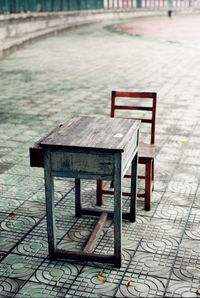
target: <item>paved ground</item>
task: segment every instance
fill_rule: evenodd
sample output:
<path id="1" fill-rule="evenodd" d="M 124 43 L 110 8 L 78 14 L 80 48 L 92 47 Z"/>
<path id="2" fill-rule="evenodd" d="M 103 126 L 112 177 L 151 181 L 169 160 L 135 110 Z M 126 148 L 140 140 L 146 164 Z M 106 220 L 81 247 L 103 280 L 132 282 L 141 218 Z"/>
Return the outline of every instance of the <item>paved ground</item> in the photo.
<path id="1" fill-rule="evenodd" d="M 200 286 L 200 199 L 200 167 L 199 120 L 200 106 L 199 102 L 200 86 L 200 61 L 199 48 L 192 44 L 172 43 L 117 33 L 116 27 L 97 24 L 42 41 L 16 53 L 0 63 L 0 99 L 1 103 L 0 124 L 0 227 L 0 297 L 195 297 Z M 157 128 L 156 183 L 150 212 L 143 211 L 143 201 L 138 201 L 137 223 L 123 222 L 123 266 L 119 270 L 111 266 L 94 263 L 49 261 L 47 251 L 43 170 L 36 168 L 30 168 L 28 148 L 39 138 L 48 132 L 59 123 L 75 115 L 109 115 L 110 97 L 111 90 L 158 91 Z M 95 223 L 95 219 L 84 218 L 78 221 L 74 216 L 74 182 L 56 179 L 57 224 L 59 246 L 63 248 L 73 247 L 78 250 L 84 243 Z M 96 248 L 98 252 L 112 252 L 113 229 L 112 222 L 108 223 Z M 95 186 L 86 180 L 83 194 L 85 205 L 94 205 Z M 98 271 L 103 271 L 104 280 L 98 280 Z M 112 201 L 107 198 L 106 205 L 110 206 Z M 124 209 L 127 202 L 124 198 Z"/>
<path id="2" fill-rule="evenodd" d="M 175 42 L 179 41 L 183 43 L 190 44 L 192 43 L 196 45 L 200 46 L 200 31 L 196 29 L 200 27 L 200 19 L 198 15 L 194 16 L 174 16 L 172 12 L 172 17 L 163 19 L 161 23 L 159 18 L 152 19 L 148 20 L 139 20 L 134 22 L 130 22 L 127 24 L 122 24 L 120 27 L 122 31 L 130 33 L 144 36 L 153 38 L 157 38 L 168 41 L 175 41 Z"/>

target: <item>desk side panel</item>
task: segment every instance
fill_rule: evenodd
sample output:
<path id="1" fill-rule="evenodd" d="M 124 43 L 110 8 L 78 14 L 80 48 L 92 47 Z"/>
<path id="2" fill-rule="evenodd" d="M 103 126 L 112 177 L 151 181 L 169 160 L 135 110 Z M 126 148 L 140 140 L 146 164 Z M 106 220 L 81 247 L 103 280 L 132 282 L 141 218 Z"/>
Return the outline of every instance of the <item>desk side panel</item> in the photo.
<path id="1" fill-rule="evenodd" d="M 113 176 L 113 167 L 114 169 L 113 160 L 113 154 L 101 152 L 96 153 L 92 152 L 69 152 L 63 151 L 57 150 L 59 151 L 51 151 L 51 165 L 53 173 L 62 173 L 68 175 L 66 176 L 73 174 L 73 176 L 78 178 L 82 175 L 97 176 L 95 175 L 109 176 Z"/>
<path id="2" fill-rule="evenodd" d="M 122 155 L 122 167 L 123 165 L 122 171 L 123 175 L 125 174 L 131 164 L 132 161 L 138 149 L 138 142 L 139 130 L 135 130 L 133 134 L 130 137 L 129 142 L 128 142 Z"/>

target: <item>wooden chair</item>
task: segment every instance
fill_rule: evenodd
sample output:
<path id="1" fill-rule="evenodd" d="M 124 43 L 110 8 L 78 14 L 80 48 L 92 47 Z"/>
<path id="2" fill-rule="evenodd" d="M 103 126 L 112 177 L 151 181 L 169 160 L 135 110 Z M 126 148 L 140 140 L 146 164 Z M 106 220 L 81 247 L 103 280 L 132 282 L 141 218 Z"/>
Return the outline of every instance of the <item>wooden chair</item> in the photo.
<path id="1" fill-rule="evenodd" d="M 152 92 L 130 92 L 112 91 L 111 104 L 111 112 L 110 116 L 115 117 L 116 110 L 132 110 L 142 111 L 146 114 L 152 114 L 148 119 L 144 116 L 135 118 L 131 117 L 133 119 L 139 119 L 142 123 L 146 123 L 150 124 L 150 142 L 139 142 L 139 154 L 138 163 L 145 165 L 145 171 L 144 176 L 138 176 L 139 179 L 145 179 L 145 188 L 143 194 L 139 194 L 136 196 L 145 198 L 144 203 L 144 209 L 149 211 L 151 207 L 151 193 L 154 187 L 154 167 L 155 145 L 155 130 L 156 108 L 156 104 L 157 94 Z M 102 180 L 97 180 L 97 205 L 100 206 L 103 204 L 103 194 L 113 194 L 113 190 L 107 190 L 108 182 L 104 184 Z M 116 104 L 119 97 L 123 102 L 125 99 L 125 103 L 121 104 Z M 135 104 L 127 104 L 127 101 L 133 100 L 138 102 Z M 129 196 L 132 195 L 128 192 L 123 192 L 123 196 Z M 130 178 L 132 175 L 125 175 L 124 178 Z M 147 107 L 146 101 L 150 102 Z M 112 182 L 110 187 L 113 187 Z M 124 118 L 130 118 L 129 116 Z M 145 106 L 143 102 L 144 102 L 145 100 Z"/>

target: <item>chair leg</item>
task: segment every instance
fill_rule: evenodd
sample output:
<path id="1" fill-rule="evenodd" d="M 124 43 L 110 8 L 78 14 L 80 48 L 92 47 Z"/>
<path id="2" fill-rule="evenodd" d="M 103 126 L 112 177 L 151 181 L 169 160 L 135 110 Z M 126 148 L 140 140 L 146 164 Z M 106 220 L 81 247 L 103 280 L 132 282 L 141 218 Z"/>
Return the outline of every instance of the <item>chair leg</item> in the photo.
<path id="1" fill-rule="evenodd" d="M 145 208 L 143 208 L 147 211 L 150 211 L 151 207 L 151 189 L 152 173 L 152 160 L 151 160 L 147 161 L 147 162 L 145 166 Z"/>
<path id="2" fill-rule="evenodd" d="M 152 187 L 152 191 L 154 191 L 154 160 L 152 160 L 152 182 L 153 186 Z"/>
<path id="3" fill-rule="evenodd" d="M 103 202 L 102 191 L 102 180 L 97 180 L 96 196 L 96 205 L 98 206 L 102 206 Z"/>

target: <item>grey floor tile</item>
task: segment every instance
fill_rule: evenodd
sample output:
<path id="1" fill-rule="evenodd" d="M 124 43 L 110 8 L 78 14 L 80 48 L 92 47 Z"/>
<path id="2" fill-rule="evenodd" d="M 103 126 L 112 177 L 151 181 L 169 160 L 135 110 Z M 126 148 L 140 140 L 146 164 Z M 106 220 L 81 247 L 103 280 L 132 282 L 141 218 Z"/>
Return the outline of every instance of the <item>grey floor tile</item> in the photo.
<path id="1" fill-rule="evenodd" d="M 164 255 L 157 254 L 156 252 L 152 253 L 147 252 L 143 252 L 137 251 L 131 261 L 130 264 L 127 269 L 127 272 L 132 273 L 134 272 L 136 274 L 141 275 L 147 275 L 157 277 L 165 278 L 169 278 L 171 273 L 172 267 L 175 257 L 173 254 L 169 254 L 168 256 Z"/>
<path id="2" fill-rule="evenodd" d="M 173 221 L 173 220 L 177 221 L 186 222 L 188 213 L 189 211 L 189 207 L 166 204 L 164 204 L 160 203 L 158 206 L 154 215 L 154 218 L 166 219 L 169 220 Z"/>
<path id="3" fill-rule="evenodd" d="M 14 254 L 10 254 L 2 260 L 0 264 L 0 272 L 1 276 L 12 278 L 18 278 L 24 280 L 28 280 L 43 260 L 39 258 L 35 258 L 31 256 L 26 256 Z"/>
<path id="4" fill-rule="evenodd" d="M 187 297 L 197 297 L 199 296 L 195 293 L 199 290 L 199 283 L 182 281 L 175 281 L 171 280 L 168 285 L 166 293 L 166 297 Z"/>
<path id="5" fill-rule="evenodd" d="M 77 276 L 80 272 L 83 267 L 84 266 L 77 263 L 77 264 L 72 261 L 70 263 L 66 261 L 53 261 L 45 260 L 35 272 L 33 276 L 31 277 L 30 281 L 36 282 L 38 283 L 47 284 L 53 286 L 59 285 L 59 287 L 64 288 L 67 290 L 70 288 Z"/>
<path id="6" fill-rule="evenodd" d="M 177 257 L 173 267 L 173 273 L 171 277 L 171 279 L 176 280 L 189 282 L 200 283 L 200 257 L 196 258 L 191 257 L 186 257 L 186 255 L 181 256 L 183 257 Z"/>
<path id="7" fill-rule="evenodd" d="M 25 281 L 18 279 L 11 278 L 7 277 L 0 277 L 0 297 L 14 297 L 17 292 L 18 292 L 25 282 Z"/>
<path id="8" fill-rule="evenodd" d="M 195 195 L 191 195 L 177 193 L 165 192 L 162 196 L 161 201 L 159 201 L 163 204 L 167 205 L 176 206 L 191 207 L 195 198 Z"/>
<path id="9" fill-rule="evenodd" d="M 123 250 L 123 257 L 122 266 L 120 269 L 114 268 L 111 266 L 104 264 L 97 263 L 96 265 L 94 262 L 93 266 L 85 266 L 73 284 L 68 293 L 68 294 L 75 295 L 82 297 L 102 297 L 106 296 L 111 297 L 115 297 L 115 293 L 121 281 L 127 266 L 128 262 L 130 261 L 131 255 Z M 99 278 L 100 271 L 102 274 Z"/>
<path id="10" fill-rule="evenodd" d="M 122 283 L 119 288 L 115 296 L 119 298 L 122 297 L 163 297 L 164 294 L 167 281 L 168 280 L 164 279 L 147 275 L 139 275 L 132 272 L 133 273 L 127 273 L 124 278 Z M 127 286 L 127 284 L 129 281 L 131 285 Z"/>
<path id="11" fill-rule="evenodd" d="M 65 297 L 66 291 L 66 289 L 61 288 L 63 287 L 55 286 L 51 286 L 47 284 L 43 284 L 31 282 L 28 282 L 20 289 L 15 297 L 21 298 L 22 297 L 30 298 L 49 297 Z"/>

